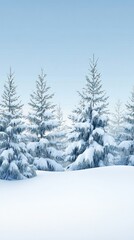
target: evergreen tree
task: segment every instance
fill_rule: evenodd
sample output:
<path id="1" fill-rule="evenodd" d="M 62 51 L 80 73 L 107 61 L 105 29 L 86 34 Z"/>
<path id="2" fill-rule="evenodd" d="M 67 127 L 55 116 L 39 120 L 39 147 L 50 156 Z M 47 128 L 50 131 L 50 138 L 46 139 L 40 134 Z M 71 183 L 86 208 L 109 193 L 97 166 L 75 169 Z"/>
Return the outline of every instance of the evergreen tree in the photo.
<path id="1" fill-rule="evenodd" d="M 60 104 L 57 108 L 56 115 L 56 117 L 58 121 L 60 126 L 62 126 L 62 125 L 64 122 L 63 114 Z"/>
<path id="2" fill-rule="evenodd" d="M 120 144 L 119 146 L 121 150 L 122 155 L 122 159 L 123 163 L 131 165 L 134 165 L 134 86 L 131 95 L 130 100 L 126 105 L 126 109 L 127 111 L 125 115 L 124 133 L 123 137 L 124 139 Z"/>
<path id="3" fill-rule="evenodd" d="M 54 146 L 57 151 L 58 155 L 57 160 L 61 165 L 64 165 L 65 151 L 67 138 L 66 140 L 67 125 L 66 127 L 65 122 L 63 117 L 63 113 L 61 108 L 60 105 L 59 105 L 56 110 L 55 114 L 55 118 L 56 118 L 58 124 L 56 128 L 52 131 L 49 133 L 47 137 L 51 140 L 51 144 Z"/>
<path id="4" fill-rule="evenodd" d="M 62 169 L 61 165 L 56 162 L 59 157 L 60 152 L 56 150 L 55 143 L 53 143 L 52 131 L 58 126 L 58 122 L 56 120 L 54 115 L 55 105 L 52 104 L 51 99 L 53 98 L 54 94 L 49 94 L 50 87 L 47 86 L 47 83 L 45 79 L 46 78 L 46 74 L 45 74 L 42 69 L 40 76 L 39 74 L 38 79 L 36 82 L 36 89 L 31 95 L 30 101 L 29 105 L 31 106 L 32 113 L 30 113 L 28 117 L 30 124 L 29 129 L 32 135 L 31 136 L 31 141 L 28 145 L 28 149 L 29 151 L 33 156 L 35 158 L 34 163 L 36 165 L 37 169 L 44 170 L 62 170 Z"/>
<path id="5" fill-rule="evenodd" d="M 96 61 L 93 54 L 93 58 L 89 60 L 91 61 L 90 62 L 89 75 L 86 76 L 86 85 L 81 94 L 79 91 L 79 95 L 81 96 L 81 100 L 82 104 L 90 103 L 90 105 L 94 108 L 99 109 L 97 110 L 101 113 L 99 114 L 107 113 L 108 111 L 107 109 L 108 105 L 108 101 L 107 103 L 108 98 L 106 95 L 105 91 L 102 88 L 101 75 L 102 74 L 98 73 L 97 67 L 98 61 L 97 59 Z"/>
<path id="6" fill-rule="evenodd" d="M 22 134 L 25 129 L 25 125 L 23 121 L 22 120 L 22 105 L 16 93 L 16 87 L 14 81 L 14 75 L 10 68 L 10 73 L 9 73 L 7 82 L 4 86 L 4 92 L 2 96 L 2 101 L 0 105 L 1 107 L 0 131 L 0 178 L 10 180 L 14 179 L 18 179 L 29 178 L 35 176 L 36 174 L 33 168 L 29 163 L 32 157 L 28 154 L 25 143 L 23 142 L 22 138 Z"/>
<path id="7" fill-rule="evenodd" d="M 58 149 L 63 151 L 63 156 L 64 154 L 64 152 L 66 144 L 66 133 L 67 129 L 63 115 L 62 108 L 61 110 L 60 104 L 57 108 L 56 113 L 56 118 L 58 122 L 58 128 L 56 130 L 57 134 L 56 132 L 56 137 L 57 147 Z"/>
<path id="8" fill-rule="evenodd" d="M 111 117 L 109 126 L 110 130 L 111 133 L 118 143 L 120 143 L 122 136 L 123 129 L 124 119 L 124 112 L 122 106 L 122 104 L 120 100 L 118 100 L 115 106 L 114 112 Z"/>
<path id="9" fill-rule="evenodd" d="M 71 163 L 75 161 L 79 155 L 80 154 L 84 151 L 85 147 L 84 148 L 85 143 L 83 139 L 83 135 L 79 127 L 79 126 L 83 120 L 82 111 L 83 111 L 83 107 L 80 102 L 81 107 L 78 106 L 78 107 L 74 109 L 72 113 L 69 117 L 69 118 L 71 121 L 71 126 L 68 127 L 67 140 L 68 143 L 67 146 L 65 153 L 66 156 L 65 161 L 67 164 Z"/>
<path id="10" fill-rule="evenodd" d="M 66 160 L 72 162 L 68 167 L 68 169 L 73 170 L 88 168 L 114 164 L 115 155 L 114 150 L 116 146 L 114 139 L 107 133 L 105 128 L 107 125 L 107 117 L 103 115 L 100 115 L 98 109 L 92 108 L 93 107 L 87 105 L 78 117 L 78 121 L 73 125 L 72 130 L 69 135 L 70 141 L 69 145 L 66 151 L 67 155 Z"/>
<path id="11" fill-rule="evenodd" d="M 107 122 L 107 118 L 106 116 L 108 103 L 107 102 L 107 98 L 105 93 L 102 89 L 102 83 L 101 85 L 100 75 L 97 70 L 97 62 L 94 58 L 90 62 L 90 77 L 86 77 L 86 86 L 81 94 L 79 91 L 80 98 L 81 97 L 79 106 L 75 109 L 71 117 L 73 121 L 72 126 L 68 135 L 69 144 L 66 150 L 66 161 L 72 163 L 67 167 L 72 170 L 94 167 L 105 165 L 113 164 L 115 160 L 115 154 L 114 150 L 116 146 L 114 139 L 106 132 Z"/>

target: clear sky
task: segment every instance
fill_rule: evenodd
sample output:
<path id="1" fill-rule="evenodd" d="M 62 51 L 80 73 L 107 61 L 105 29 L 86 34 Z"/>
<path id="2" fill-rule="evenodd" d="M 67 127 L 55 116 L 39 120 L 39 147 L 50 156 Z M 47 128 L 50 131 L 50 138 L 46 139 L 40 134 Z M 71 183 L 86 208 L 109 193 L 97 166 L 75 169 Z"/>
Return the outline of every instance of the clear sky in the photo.
<path id="1" fill-rule="evenodd" d="M 47 75 L 47 84 L 51 87 L 51 91 L 55 93 L 54 100 L 56 104 L 60 104 L 65 113 L 69 113 L 78 102 L 77 90 L 81 90 L 85 83 L 85 76 L 88 72 L 89 63 L 89 59 L 94 53 L 96 57 L 99 57 L 99 63 L 98 68 L 101 73 L 103 86 L 110 98 L 111 106 L 119 99 L 125 102 L 129 98 L 131 89 L 134 84 L 134 1 L 126 0 L 91 0 L 25 0 L 21 1 L 15 0 L 0 0 L 0 94 L 2 91 L 10 65 L 15 72 L 15 79 L 18 86 L 18 92 L 21 96 L 22 101 L 26 104 L 29 100 L 29 95 L 34 89 L 36 80 L 41 68 L 44 68 Z"/>

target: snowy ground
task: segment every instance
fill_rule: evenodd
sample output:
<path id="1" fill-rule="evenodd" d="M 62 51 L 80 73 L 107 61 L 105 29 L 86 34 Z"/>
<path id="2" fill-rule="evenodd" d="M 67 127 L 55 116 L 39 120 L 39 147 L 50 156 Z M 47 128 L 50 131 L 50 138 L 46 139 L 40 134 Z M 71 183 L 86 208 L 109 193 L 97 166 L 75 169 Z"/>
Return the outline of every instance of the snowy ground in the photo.
<path id="1" fill-rule="evenodd" d="M 134 167 L 121 167 L 117 166 L 70 172 L 40 172 L 37 177 L 29 180 L 15 181 L 0 181 L 0 239 L 3 240 L 134 240 Z"/>

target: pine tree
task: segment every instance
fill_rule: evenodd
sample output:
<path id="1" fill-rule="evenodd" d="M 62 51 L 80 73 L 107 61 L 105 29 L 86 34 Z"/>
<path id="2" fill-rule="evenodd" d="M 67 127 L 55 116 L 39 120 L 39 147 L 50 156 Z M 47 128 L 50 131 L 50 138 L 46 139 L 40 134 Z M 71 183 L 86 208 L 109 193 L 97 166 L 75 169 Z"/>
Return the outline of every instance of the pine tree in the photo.
<path id="1" fill-rule="evenodd" d="M 100 112 L 100 114 L 107 113 L 108 111 L 107 109 L 108 105 L 108 101 L 107 103 L 108 98 L 106 95 L 105 91 L 102 89 L 101 74 L 97 72 L 99 71 L 97 70 L 98 60 L 95 60 L 94 55 L 93 54 L 93 58 L 89 60 L 91 61 L 90 62 L 89 75 L 86 76 L 86 85 L 81 94 L 79 91 L 79 95 L 81 96 L 81 102 L 83 102 L 83 104 L 90 103 L 91 107 L 98 109 Z"/>
<path id="2" fill-rule="evenodd" d="M 58 154 L 57 157 L 57 162 L 58 162 L 62 165 L 64 165 L 65 151 L 67 138 L 66 140 L 67 125 L 66 127 L 64 119 L 63 117 L 63 113 L 61 108 L 60 105 L 59 105 L 56 110 L 55 114 L 55 118 L 56 118 L 58 124 L 56 128 L 47 135 L 48 139 L 51 140 L 51 145 L 56 149 Z"/>
<path id="3" fill-rule="evenodd" d="M 14 75 L 10 68 L 10 73 L 9 73 L 7 82 L 4 86 L 4 92 L 2 96 L 2 101 L 0 105 L 1 107 L 0 131 L 0 178 L 10 180 L 14 179 L 18 179 L 29 178 L 35 176 L 36 174 L 33 168 L 29 163 L 32 157 L 28 154 L 25 143 L 23 142 L 22 138 L 22 134 L 25 129 L 25 125 L 22 119 L 22 105 L 20 100 L 16 93 L 16 87 L 14 81 Z"/>
<path id="4" fill-rule="evenodd" d="M 125 140 L 121 142 L 119 146 L 121 150 L 122 154 L 122 157 L 123 161 L 125 164 L 134 165 L 134 86 L 131 95 L 130 100 L 126 105 L 126 109 L 127 111 L 125 115 L 124 133 L 123 137 L 124 139 Z"/>
<path id="5" fill-rule="evenodd" d="M 62 108 L 61 110 L 60 104 L 57 108 L 56 113 L 56 118 L 58 122 L 58 128 L 56 130 L 57 133 L 56 136 L 57 147 L 58 149 L 63 151 L 64 152 L 65 148 L 66 142 L 66 131 L 67 129 L 63 115 Z M 64 156 L 64 153 L 63 152 L 63 154 Z"/>
<path id="6" fill-rule="evenodd" d="M 82 128 L 80 131 L 80 125 L 83 120 L 82 112 L 84 108 L 85 107 L 81 105 L 81 101 L 80 103 L 73 111 L 71 115 L 69 115 L 69 120 L 70 118 L 72 125 L 68 127 L 67 140 L 68 143 L 67 146 L 65 153 L 66 156 L 65 161 L 68 164 L 74 162 L 77 158 L 85 149 L 84 144 L 85 146 L 85 143 L 83 139 Z M 78 106 L 80 105 L 81 107 Z"/>
<path id="7" fill-rule="evenodd" d="M 124 119 L 124 111 L 122 107 L 122 104 L 120 100 L 118 100 L 115 106 L 114 112 L 111 117 L 109 125 L 110 131 L 114 138 L 116 139 L 117 143 L 120 143 L 122 136 L 123 129 Z"/>
<path id="8" fill-rule="evenodd" d="M 51 99 L 53 98 L 54 94 L 49 94 L 50 87 L 47 86 L 47 83 L 45 79 L 46 78 L 46 74 L 41 69 L 41 73 L 38 77 L 38 79 L 36 82 L 36 90 L 31 94 L 30 98 L 30 102 L 29 104 L 31 108 L 31 112 L 28 117 L 30 124 L 29 129 L 32 135 L 31 137 L 31 141 L 28 145 L 29 152 L 33 155 L 34 159 L 35 157 L 34 163 L 39 170 L 62 170 L 62 169 L 61 165 L 57 163 L 57 159 L 59 158 L 59 153 L 55 147 L 52 140 L 52 134 L 49 134 L 58 126 L 58 122 L 56 120 L 54 114 L 55 109 L 55 105 L 52 104 Z"/>
<path id="9" fill-rule="evenodd" d="M 56 117 L 58 121 L 60 126 L 62 126 L 62 125 L 64 122 L 63 114 L 60 104 L 57 108 L 56 115 Z"/>
<path id="10" fill-rule="evenodd" d="M 113 164 L 115 160 L 115 155 L 114 150 L 116 146 L 114 139 L 108 134 L 106 130 L 107 124 L 107 118 L 106 116 L 108 103 L 107 102 L 107 98 L 105 93 L 102 89 L 102 83 L 101 85 L 100 75 L 97 70 L 97 61 L 95 61 L 93 56 L 93 60 L 90 61 L 90 79 L 88 76 L 86 79 L 86 86 L 81 94 L 79 91 L 80 98 L 81 97 L 80 101 L 80 105 L 74 111 L 72 117 L 73 121 L 72 126 L 68 135 L 69 144 L 66 150 L 66 161 L 71 163 L 67 168 L 73 170 L 93 167 L 97 167 L 102 165 L 106 165 Z"/>

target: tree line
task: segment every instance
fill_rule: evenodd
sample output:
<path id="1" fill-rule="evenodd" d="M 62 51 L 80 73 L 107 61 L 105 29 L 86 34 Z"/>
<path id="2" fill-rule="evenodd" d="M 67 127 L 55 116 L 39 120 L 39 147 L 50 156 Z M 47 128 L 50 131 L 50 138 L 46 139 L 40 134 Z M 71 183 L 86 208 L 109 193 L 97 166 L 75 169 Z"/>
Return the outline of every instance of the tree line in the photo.
<path id="1" fill-rule="evenodd" d="M 134 89 L 133 89 L 128 103 L 126 103 L 126 109 L 125 116 L 122 110 L 120 101 L 117 103 L 115 112 L 112 119 L 109 121 L 108 101 L 108 97 L 102 86 L 101 76 L 97 69 L 98 61 L 94 57 L 90 59 L 89 72 L 86 78 L 85 87 L 79 93 L 79 102 L 70 115 L 71 125 L 67 127 L 64 121 L 62 111 L 59 106 L 56 112 L 56 106 L 53 102 L 53 95 L 46 81 L 46 75 L 42 69 L 37 79 L 35 89 L 31 94 L 29 104 L 30 110 L 26 117 L 23 116 L 22 108 L 23 106 L 18 95 L 13 74 L 11 68 L 5 85 L 0 104 L 0 178 L 8 180 L 30 178 L 36 176 L 36 170 L 55 171 L 74 170 L 113 165 L 134 165 Z"/>

